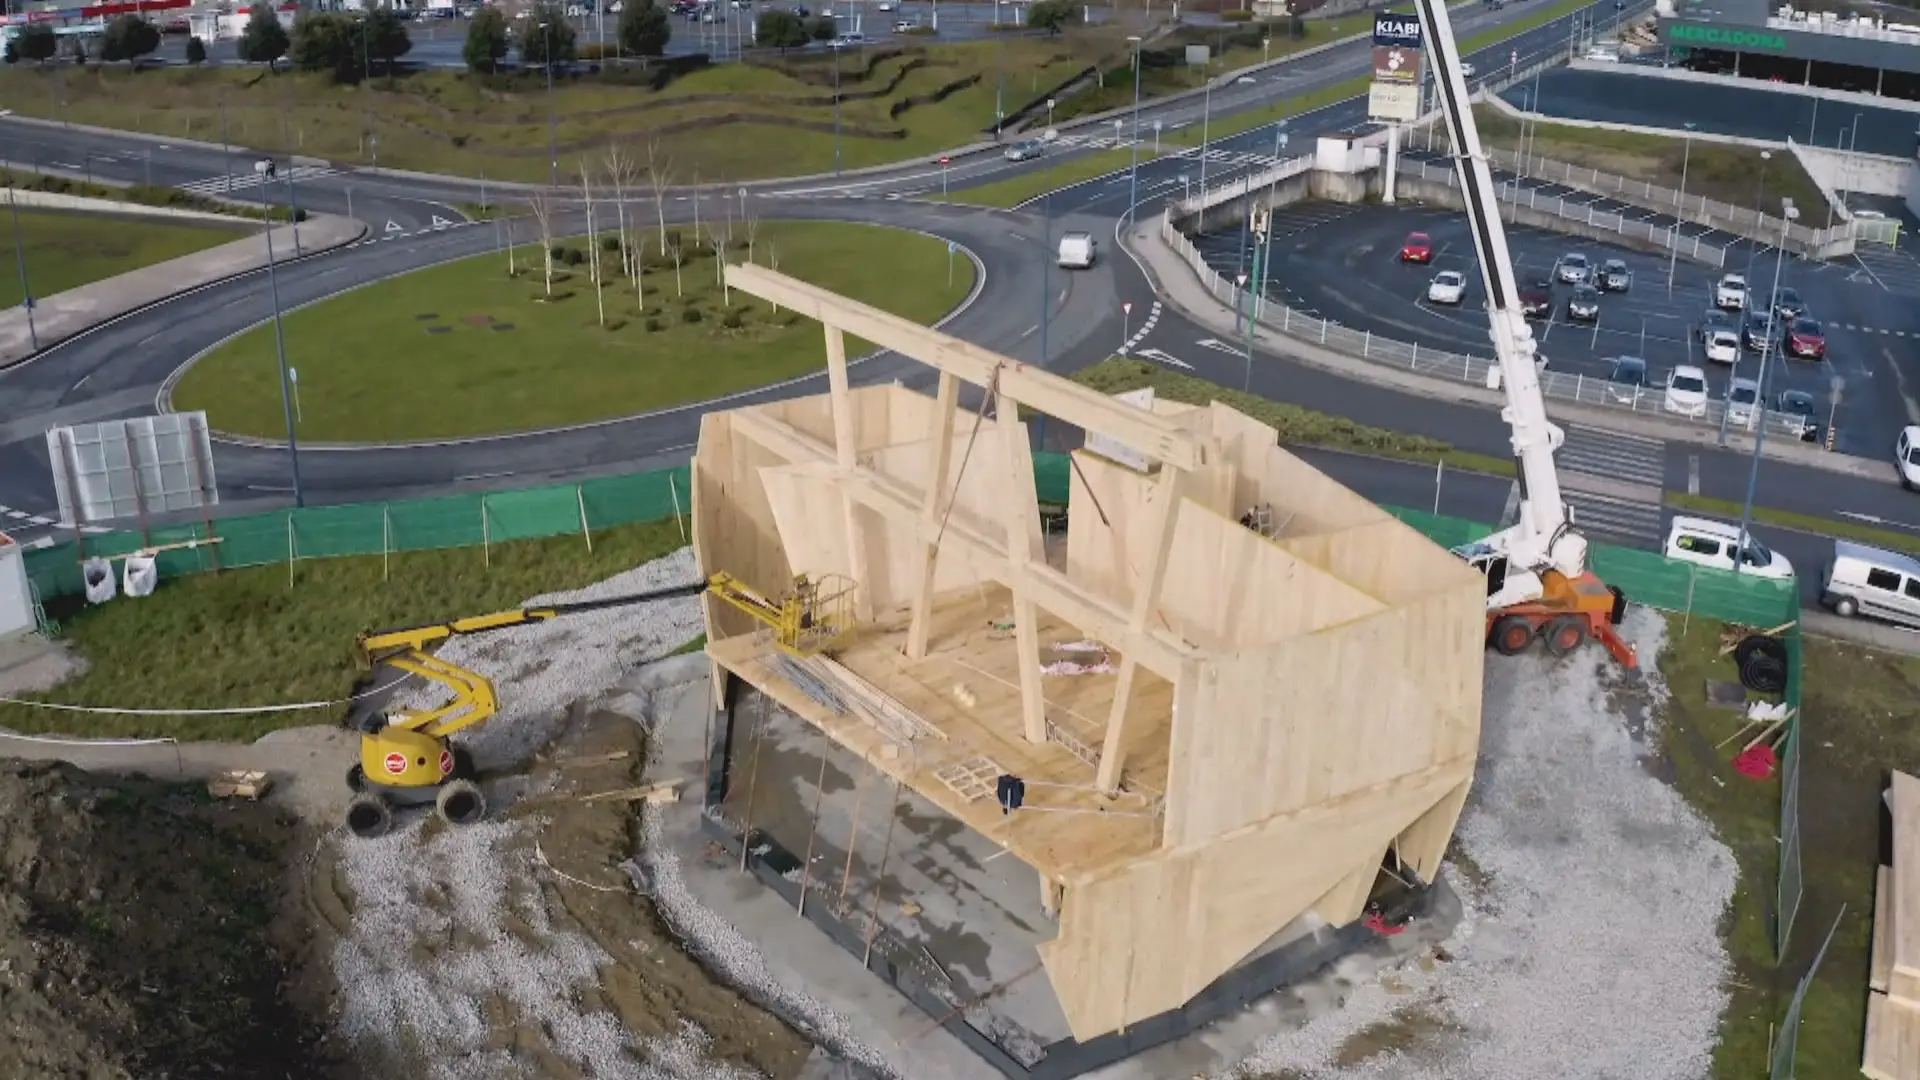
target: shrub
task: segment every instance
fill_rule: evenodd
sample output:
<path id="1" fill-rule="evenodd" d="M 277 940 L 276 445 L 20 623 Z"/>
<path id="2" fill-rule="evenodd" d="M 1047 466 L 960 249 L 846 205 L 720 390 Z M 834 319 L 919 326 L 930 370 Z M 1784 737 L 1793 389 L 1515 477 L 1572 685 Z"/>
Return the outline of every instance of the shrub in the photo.
<path id="1" fill-rule="evenodd" d="M 696 307 L 687 307 L 682 312 L 682 321 L 687 324 L 698 324 L 703 320 L 704 316 L 702 312 Z"/>
<path id="2" fill-rule="evenodd" d="M 663 321 L 657 317 L 648 317 L 645 321 L 645 330 L 650 333 L 655 332 L 659 332 L 665 329 L 665 325 Z"/>
<path id="3" fill-rule="evenodd" d="M 743 328 L 745 324 L 745 312 L 743 308 L 732 308 L 727 311 L 722 320 L 722 327 L 731 330 L 738 330 Z"/>
<path id="4" fill-rule="evenodd" d="M 616 254 L 620 252 L 621 248 L 621 238 L 616 234 L 612 234 L 601 237 L 601 247 L 603 252 Z"/>

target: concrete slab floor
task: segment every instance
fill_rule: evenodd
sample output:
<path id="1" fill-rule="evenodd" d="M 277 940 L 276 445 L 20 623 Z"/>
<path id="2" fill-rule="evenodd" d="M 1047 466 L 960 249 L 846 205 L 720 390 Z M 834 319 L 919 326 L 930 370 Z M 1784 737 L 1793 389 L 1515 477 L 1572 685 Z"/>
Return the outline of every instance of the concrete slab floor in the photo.
<path id="1" fill-rule="evenodd" d="M 757 703 L 740 714 L 757 733 L 736 731 L 731 790 L 723 809 L 728 821 L 761 830 L 798 858 L 812 857 L 806 882 L 810 901 L 828 904 L 842 921 L 864 935 L 876 919 L 905 950 L 894 949 L 893 962 L 920 973 L 925 983 L 957 1009 L 979 1001 L 969 1018 L 1018 1059 L 1032 1065 L 1045 1045 L 1071 1035 L 1062 1009 L 1041 967 L 1037 945 L 1056 936 L 1055 923 L 1043 912 L 1038 874 L 994 842 L 869 766 L 809 724 L 778 708 L 767 710 L 764 724 Z"/>
<path id="2" fill-rule="evenodd" d="M 768 987 L 747 988 L 803 1027 L 827 1033 L 830 1050 L 866 1062 L 876 1073 L 922 1080 L 993 1080 L 1001 1075 L 753 878 L 702 832 L 700 799 L 711 705 L 705 662 L 686 657 L 631 674 L 603 705 L 634 716 L 652 730 L 652 775 L 685 780 L 681 802 L 659 808 L 664 838 L 678 862 L 686 897 L 751 943 Z M 962 999 L 1023 973 L 1014 948 L 1050 938 L 1053 926 L 1039 914 L 1039 890 L 1033 871 L 924 802 L 904 794 L 885 877 L 878 874 L 892 784 L 835 747 L 829 751 L 809 887 L 834 902 L 846 877 L 848 901 L 863 900 L 871 911 L 876 880 L 882 908 L 896 907 L 887 924 L 940 962 Z M 1195 1034 L 1087 1075 L 1102 1080 L 1180 1080 L 1226 1073 L 1259 1043 L 1343 1004 L 1350 989 L 1404 963 L 1434 964 L 1433 945 L 1449 933 L 1459 916 L 1458 902 L 1443 887 L 1433 915 L 1399 936 L 1383 937 L 1307 982 L 1272 995 Z M 776 712 L 763 746 L 753 822 L 797 855 L 805 851 L 817 780 L 821 775 L 820 736 L 802 722 Z M 1034 1002 L 1043 997 L 1059 1015 L 1043 971 L 1036 969 L 1000 993 L 997 1016 L 1020 1016 L 1029 1032 L 1046 1023 Z M 735 738 L 734 795 L 744 798 L 752 736 L 749 707 Z M 898 910 L 902 898 L 920 905 L 910 916 Z M 911 841 L 920 847 L 903 859 L 901 847 Z M 847 872 L 847 848 L 853 848 L 852 873 Z M 695 933 L 694 948 L 712 947 Z M 733 800 L 721 812 L 734 819 Z"/>

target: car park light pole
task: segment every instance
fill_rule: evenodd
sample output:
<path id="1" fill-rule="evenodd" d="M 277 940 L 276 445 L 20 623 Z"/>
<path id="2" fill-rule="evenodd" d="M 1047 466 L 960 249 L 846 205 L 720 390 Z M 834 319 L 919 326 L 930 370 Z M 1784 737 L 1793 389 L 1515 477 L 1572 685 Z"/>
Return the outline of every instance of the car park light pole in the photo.
<path id="1" fill-rule="evenodd" d="M 1209 138 L 1210 114 L 1210 103 L 1212 80 L 1208 79 L 1203 94 L 1203 117 L 1202 142 L 1199 151 L 1199 184 L 1201 203 L 1196 209 L 1195 224 L 1195 233 L 1204 233 L 1204 200 L 1206 185 L 1207 154 Z"/>
<path id="2" fill-rule="evenodd" d="M 1749 543 L 1749 532 L 1765 433 L 1766 381 L 1772 366 L 1769 362 L 1774 345 L 1774 319 L 1776 306 L 1770 296 L 1766 328 L 1768 347 L 1761 355 L 1759 375 L 1753 408 L 1756 430 L 1748 483 L 1737 540 L 1740 546 L 1734 561 L 1735 574 L 1739 573 Z M 1772 294 L 1777 297 L 1784 261 L 1784 250 L 1790 225 L 1800 215 L 1790 198 L 1783 198 L 1782 240 L 1776 251 L 1776 269 Z M 1731 383 L 1727 405 L 1731 405 Z"/>
<path id="3" fill-rule="evenodd" d="M 277 289 L 276 263 L 272 237 L 272 229 L 270 225 L 265 231 L 268 260 L 267 266 L 273 315 L 274 334 L 282 393 L 295 502 L 296 507 L 304 507 L 304 495 L 299 464 L 292 384 L 285 350 L 282 316 Z"/>
<path id="4" fill-rule="evenodd" d="M 1690 162 L 1690 148 L 1691 134 L 1695 127 L 1695 122 L 1684 122 L 1686 133 L 1683 154 L 1683 171 L 1676 199 L 1676 222 L 1669 239 L 1670 253 L 1668 288 L 1671 296 L 1676 270 L 1679 233 L 1678 228 L 1684 208 L 1685 190 Z"/>
<path id="5" fill-rule="evenodd" d="M 1139 129 L 1141 82 L 1141 51 L 1142 38 L 1138 35 L 1130 35 L 1128 39 L 1133 44 L 1134 90 L 1132 113 L 1131 163 L 1129 177 L 1129 203 L 1122 220 L 1131 224 L 1137 199 L 1137 177 L 1140 133 Z"/>
<path id="6" fill-rule="evenodd" d="M 29 282 L 13 186 L 8 186 L 8 201 L 15 241 L 17 267 L 20 280 L 30 336 L 30 344 L 35 352 L 39 350 L 34 311 L 34 301 Z"/>
<path id="7" fill-rule="evenodd" d="M 840 86 L 841 55 L 838 42 L 834 42 L 831 47 L 833 56 L 834 76 L 834 174 L 837 179 L 842 172 L 842 112 Z M 996 139 L 998 135 L 998 128 L 996 123 Z M 944 164 L 943 166 L 943 187 L 944 183 Z"/>
<path id="8" fill-rule="evenodd" d="M 546 96 L 547 100 L 550 167 L 550 187 L 558 188 L 557 135 L 557 125 L 553 95 L 553 27 L 551 21 L 539 23 L 539 27 L 543 32 L 545 44 L 543 51 L 543 58 L 546 71 Z"/>

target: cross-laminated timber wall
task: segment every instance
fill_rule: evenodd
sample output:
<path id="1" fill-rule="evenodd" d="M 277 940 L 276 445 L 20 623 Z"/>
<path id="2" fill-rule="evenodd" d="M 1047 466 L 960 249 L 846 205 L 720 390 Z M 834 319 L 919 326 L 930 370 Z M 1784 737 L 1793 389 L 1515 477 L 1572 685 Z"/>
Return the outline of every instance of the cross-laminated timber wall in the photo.
<path id="1" fill-rule="evenodd" d="M 1356 920 L 1389 850 L 1422 878 L 1432 878 L 1465 798 L 1478 745 L 1485 582 L 1463 563 L 1279 448 L 1274 431 L 1219 405 L 1118 411 L 1108 398 L 757 268 L 733 268 L 733 284 L 827 322 L 831 363 L 837 331 L 851 332 L 943 370 L 938 399 L 894 386 L 847 390 L 842 369 L 830 394 L 707 416 L 694 464 L 694 548 L 705 572 L 724 571 L 769 594 L 780 594 L 794 575 L 844 574 L 857 584 L 871 637 L 848 644 L 844 664 L 913 707 L 933 736 L 901 746 L 865 727 L 812 709 L 821 729 L 987 836 L 1001 828 L 929 780 L 943 759 L 1018 752 L 1033 768 L 1086 771 L 1081 786 L 1117 798 L 1126 790 L 1158 793 L 1162 814 L 1148 826 L 1114 820 L 1112 838 L 1048 844 L 1048 815 L 1006 827 L 1009 849 L 1040 872 L 1059 909 L 1059 934 L 1039 951 L 1075 1038 L 1086 1040 L 1178 1007 L 1310 912 L 1339 926 Z M 1042 564 L 1024 427 L 1012 418 L 1023 402 L 1130 445 L 1152 463 L 1141 473 L 1083 454 L 1077 462 L 1065 571 Z M 929 633 L 919 615 L 988 589 L 1007 598 L 1018 640 L 1005 643 L 1005 683 L 1019 690 L 992 715 L 974 715 L 962 695 L 920 679 L 955 642 Z M 1115 648 L 1122 658 L 1098 709 L 1073 709 L 1099 759 L 1088 763 L 1047 735 L 1070 720 L 1044 689 L 1038 663 L 1041 609 Z M 717 606 L 708 611 L 714 661 L 785 701 L 797 697 L 760 659 L 769 650 L 751 622 Z M 996 419 L 978 442 L 953 424 L 958 377 L 993 391 Z M 1239 521 L 1254 506 L 1271 526 L 1258 533 Z M 1171 690 L 1155 713 L 1155 679 Z"/>

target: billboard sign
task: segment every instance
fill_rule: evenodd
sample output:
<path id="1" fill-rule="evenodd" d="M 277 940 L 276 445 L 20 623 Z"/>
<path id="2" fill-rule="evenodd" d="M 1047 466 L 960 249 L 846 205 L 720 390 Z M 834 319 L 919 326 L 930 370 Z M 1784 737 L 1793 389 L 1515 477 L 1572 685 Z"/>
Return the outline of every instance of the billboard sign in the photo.
<path id="1" fill-rule="evenodd" d="M 1787 52 L 1788 48 L 1787 38 L 1781 34 L 1755 30 L 1689 23 L 1671 23 L 1668 27 L 1668 41 L 1673 44 L 1737 51 Z"/>
<path id="2" fill-rule="evenodd" d="M 1416 83 L 1407 83 L 1376 81 L 1369 86 L 1369 116 L 1376 120 L 1405 123 L 1418 119 L 1420 104 L 1420 86 Z"/>
<path id="3" fill-rule="evenodd" d="M 1420 82 L 1422 55 L 1418 50 L 1395 46 L 1375 46 L 1372 50 L 1374 82 L 1381 82 L 1416 84 Z"/>
<path id="4" fill-rule="evenodd" d="M 76 526 L 151 514 L 159 514 L 216 505 L 218 497 L 207 422 L 203 411 L 131 418 L 51 429 L 46 433 L 58 508 L 63 523 Z"/>
<path id="5" fill-rule="evenodd" d="M 1377 13 L 1374 18 L 1372 42 L 1375 47 L 1395 46 L 1418 51 L 1422 44 L 1422 35 L 1418 18 L 1410 14 Z"/>

